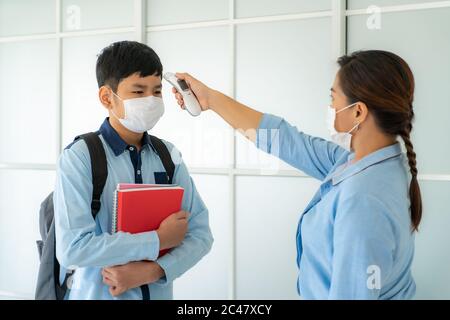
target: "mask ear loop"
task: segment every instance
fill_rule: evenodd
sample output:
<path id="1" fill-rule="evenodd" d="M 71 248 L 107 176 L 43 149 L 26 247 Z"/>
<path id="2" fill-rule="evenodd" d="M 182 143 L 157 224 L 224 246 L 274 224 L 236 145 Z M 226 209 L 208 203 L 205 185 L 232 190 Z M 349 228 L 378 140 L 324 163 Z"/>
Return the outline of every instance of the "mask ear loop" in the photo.
<path id="1" fill-rule="evenodd" d="M 111 90 L 111 91 L 113 94 L 114 95 L 119 99 L 122 101 L 123 101 L 123 99 Z"/>
<path id="2" fill-rule="evenodd" d="M 356 132 L 359 128 L 360 123 L 358 123 L 347 133 L 351 134 L 355 129 L 356 127 Z"/>
<path id="3" fill-rule="evenodd" d="M 336 111 L 336 115 L 337 114 L 350 108 L 354 106 L 360 102 L 355 102 L 357 103 L 354 103 L 350 105 L 347 106 L 347 107 L 340 109 L 342 110 Z"/>
<path id="4" fill-rule="evenodd" d="M 122 101 L 123 104 L 123 99 L 115 93 L 114 92 L 110 87 L 111 91 L 111 93 L 116 96 L 116 97 Z M 120 118 L 119 118 L 111 108 L 111 112 L 117 120 L 124 120 Z M 124 119 L 126 117 L 126 113 L 125 115 Z M 124 110 L 125 112 L 125 109 Z"/>
<path id="5" fill-rule="evenodd" d="M 347 109 L 352 107 L 358 104 L 360 102 L 356 102 L 342 109 L 337 112 L 336 113 L 336 114 Z M 351 134 L 356 128 L 356 132 L 359 128 L 360 123 L 358 122 L 351 130 L 347 132 L 347 133 Z"/>

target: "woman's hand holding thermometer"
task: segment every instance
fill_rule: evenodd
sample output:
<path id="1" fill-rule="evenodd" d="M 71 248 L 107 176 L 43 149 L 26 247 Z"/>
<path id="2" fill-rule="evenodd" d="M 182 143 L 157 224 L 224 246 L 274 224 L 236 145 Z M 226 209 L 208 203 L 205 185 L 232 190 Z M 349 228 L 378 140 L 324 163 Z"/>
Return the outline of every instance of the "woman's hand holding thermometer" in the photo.
<path id="1" fill-rule="evenodd" d="M 163 75 L 164 79 L 170 83 L 173 87 L 172 92 L 176 94 L 176 96 L 178 103 L 182 108 L 187 110 L 192 116 L 197 116 L 203 111 L 207 110 L 209 105 L 208 98 L 208 93 L 210 89 L 200 82 L 187 74 L 183 74 L 179 73 L 175 74 L 168 72 Z"/>

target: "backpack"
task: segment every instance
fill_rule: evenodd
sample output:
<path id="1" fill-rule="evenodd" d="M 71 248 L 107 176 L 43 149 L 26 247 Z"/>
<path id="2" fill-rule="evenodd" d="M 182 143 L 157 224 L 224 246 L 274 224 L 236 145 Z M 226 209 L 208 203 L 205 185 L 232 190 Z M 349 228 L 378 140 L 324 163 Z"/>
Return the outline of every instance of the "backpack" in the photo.
<path id="1" fill-rule="evenodd" d="M 35 294 L 35 299 L 40 300 L 63 300 L 68 288 L 68 284 L 74 271 L 68 272 L 62 284 L 60 282 L 60 266 L 56 256 L 56 246 L 53 195 L 52 191 L 41 204 L 39 215 L 39 222 L 40 232 L 42 240 L 36 240 L 40 262 Z M 83 139 L 87 145 L 89 152 L 91 161 L 93 190 L 92 194 L 91 211 L 94 220 L 101 207 L 100 199 L 107 177 L 107 162 L 105 153 L 102 142 L 97 133 L 90 132 L 77 137 L 73 140 Z M 158 154 L 166 171 L 168 184 L 172 183 L 175 167 L 170 155 L 170 153 L 165 144 L 157 137 L 150 135 L 150 139 Z M 149 295 L 148 286 L 141 286 L 144 300 L 149 299 Z"/>

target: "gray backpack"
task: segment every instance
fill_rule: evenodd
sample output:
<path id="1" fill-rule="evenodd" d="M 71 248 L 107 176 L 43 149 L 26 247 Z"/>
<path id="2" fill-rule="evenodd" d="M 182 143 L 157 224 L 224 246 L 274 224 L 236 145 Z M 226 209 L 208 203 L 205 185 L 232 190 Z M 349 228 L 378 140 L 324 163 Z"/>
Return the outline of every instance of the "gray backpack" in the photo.
<path id="1" fill-rule="evenodd" d="M 60 266 L 56 256 L 55 224 L 54 219 L 53 192 L 42 202 L 39 213 L 39 221 L 42 240 L 38 240 L 37 244 L 40 262 L 35 295 L 35 300 L 63 300 L 68 288 L 68 283 L 74 271 L 67 271 L 62 285 L 59 280 L 60 276 Z M 102 142 L 99 137 L 98 132 L 92 133 L 93 132 L 77 136 L 74 140 L 83 139 L 87 145 L 89 152 L 91 161 L 93 189 L 92 195 L 91 210 L 94 220 L 101 207 L 100 199 L 107 177 L 107 162 L 105 153 Z M 159 138 L 150 135 L 150 139 L 158 154 L 166 171 L 167 181 L 156 183 L 172 183 L 175 167 L 168 150 L 166 146 Z M 144 300 L 148 300 L 150 297 L 148 286 L 142 286 L 141 288 Z"/>

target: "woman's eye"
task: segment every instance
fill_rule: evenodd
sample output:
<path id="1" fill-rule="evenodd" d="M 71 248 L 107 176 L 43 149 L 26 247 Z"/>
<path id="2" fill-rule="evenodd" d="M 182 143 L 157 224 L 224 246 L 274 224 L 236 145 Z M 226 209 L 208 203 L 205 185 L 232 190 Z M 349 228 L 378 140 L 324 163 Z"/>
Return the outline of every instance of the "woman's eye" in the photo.
<path id="1" fill-rule="evenodd" d="M 143 94 L 143 91 L 133 91 L 133 93 L 138 94 Z"/>

